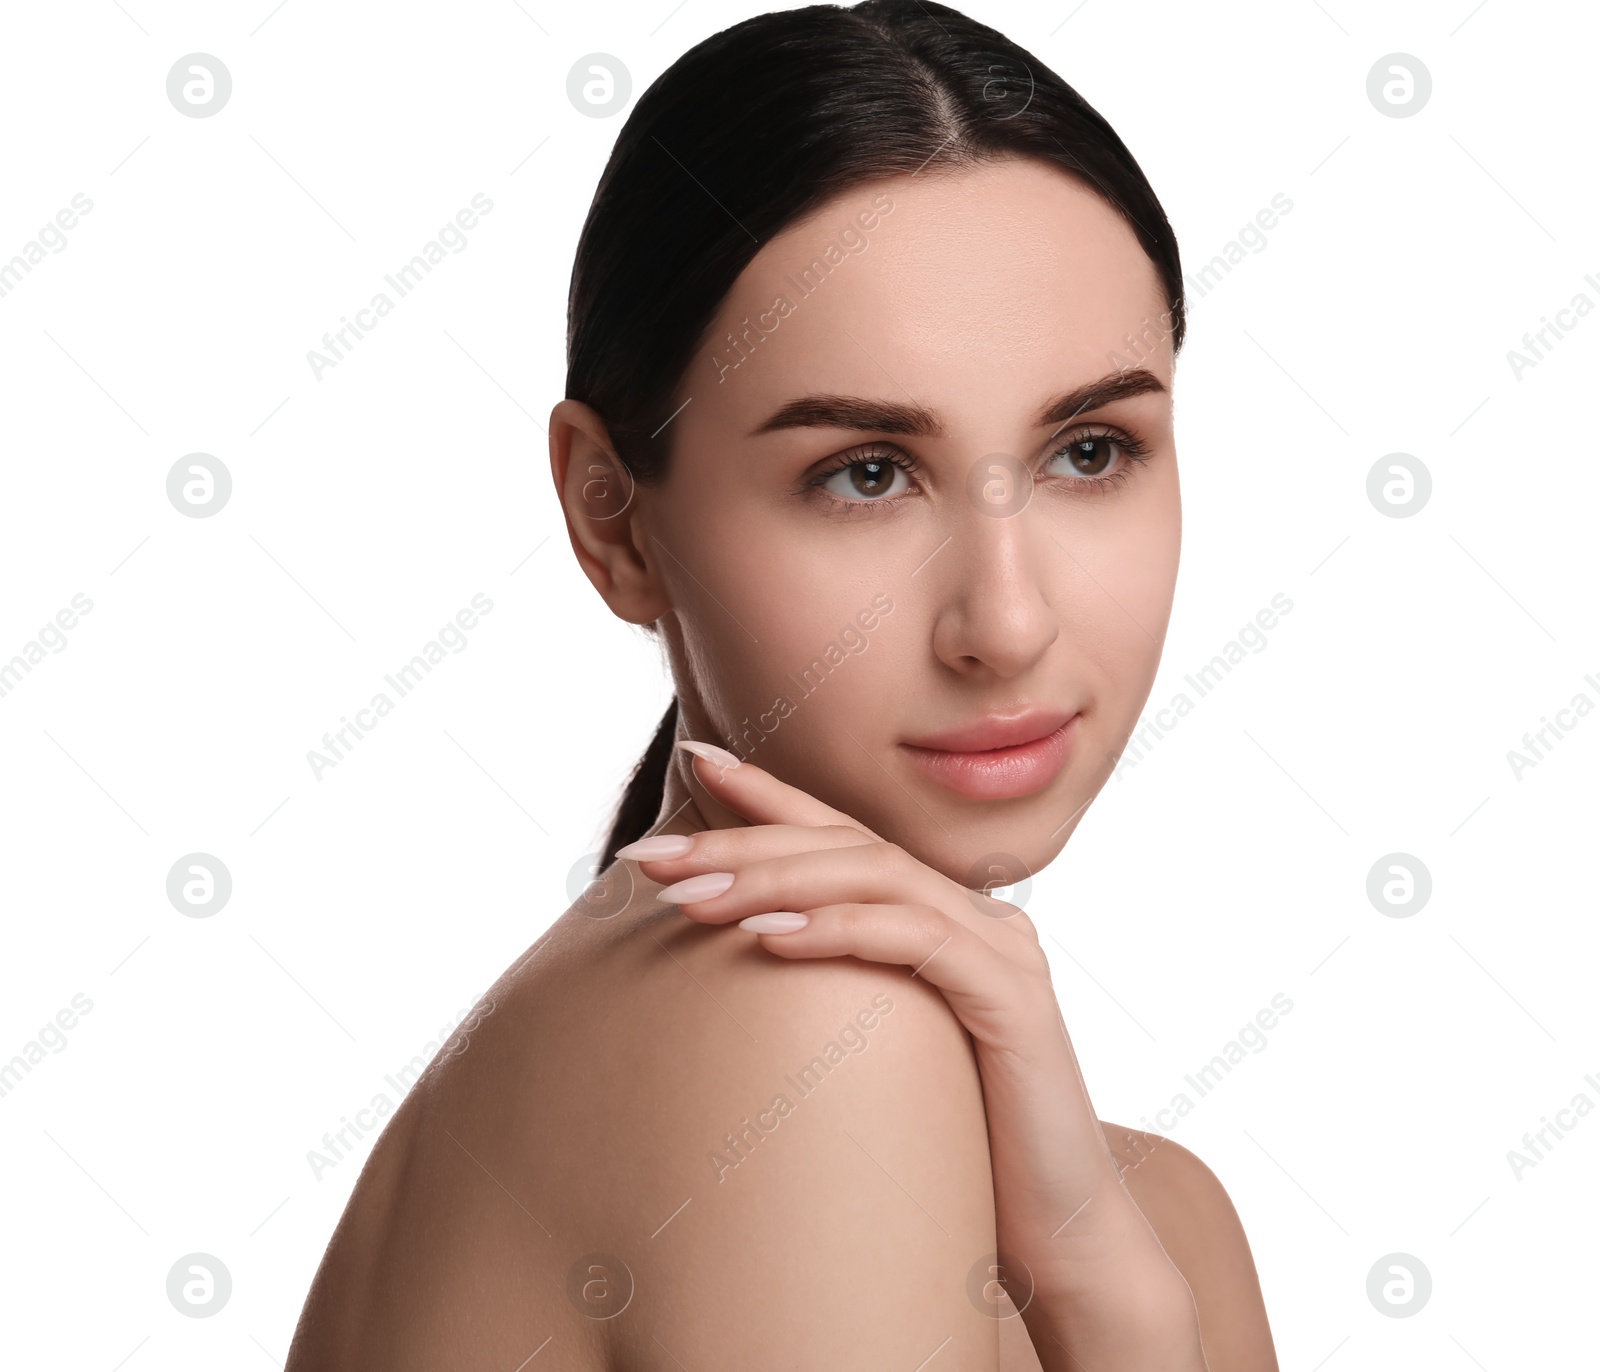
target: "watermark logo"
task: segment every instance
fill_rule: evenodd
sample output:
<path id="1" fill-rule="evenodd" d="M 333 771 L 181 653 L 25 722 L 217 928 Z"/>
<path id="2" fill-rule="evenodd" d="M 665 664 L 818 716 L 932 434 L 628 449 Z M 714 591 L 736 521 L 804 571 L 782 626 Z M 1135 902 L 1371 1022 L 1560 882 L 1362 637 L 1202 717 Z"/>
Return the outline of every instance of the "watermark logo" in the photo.
<path id="1" fill-rule="evenodd" d="M 607 117 L 625 106 L 631 94 L 631 75 L 620 59 L 610 54 L 596 52 L 579 58 L 568 71 L 566 89 L 570 103 L 582 114 L 595 118 Z"/>
<path id="2" fill-rule="evenodd" d="M 199 452 L 189 454 L 177 460 L 169 471 L 166 480 L 166 489 L 169 501 L 178 512 L 193 518 L 205 518 L 220 512 L 231 496 L 231 474 L 223 462 L 214 456 Z"/>
<path id="3" fill-rule="evenodd" d="M 1031 895 L 1032 873 L 1023 861 L 1014 854 L 998 852 L 980 857 L 969 870 L 964 884 L 975 907 L 989 918 L 1008 919 L 1020 912 Z"/>
<path id="4" fill-rule="evenodd" d="M 982 1256 L 968 1271 L 966 1289 L 969 1301 L 981 1314 L 997 1320 L 1013 1318 L 1020 1315 L 1030 1303 L 1034 1293 L 1034 1282 L 1029 1267 L 1019 1258 L 998 1252 Z"/>
<path id="5" fill-rule="evenodd" d="M 1431 1295 L 1431 1274 L 1421 1260 L 1407 1253 L 1397 1252 L 1380 1257 L 1368 1272 L 1366 1284 L 1368 1297 L 1375 1309 L 1386 1316 L 1401 1318 L 1416 1314 L 1426 1305 Z"/>
<path id="6" fill-rule="evenodd" d="M 614 456 L 608 455 L 607 460 L 591 462 L 587 470 L 587 477 L 580 494 L 585 514 L 589 519 L 600 521 L 611 519 L 625 512 L 630 506 L 635 493 L 635 479 L 630 469 Z"/>
<path id="7" fill-rule="evenodd" d="M 997 122 L 1005 122 L 1022 114 L 1029 107 L 1035 91 L 1035 81 L 1031 70 L 1026 63 L 1018 63 L 1021 72 L 1010 70 L 1002 63 L 991 63 L 987 69 L 989 74 L 982 91 L 984 101 L 995 108 L 985 111 L 985 116 Z"/>
<path id="8" fill-rule="evenodd" d="M 1368 900 L 1378 912 L 1392 918 L 1405 918 L 1419 913 L 1431 896 L 1431 873 L 1421 860 L 1407 853 L 1395 852 L 1380 858 L 1369 871 L 1366 882 Z"/>
<path id="9" fill-rule="evenodd" d="M 1380 113 L 1392 118 L 1405 118 L 1419 113 L 1426 105 L 1431 94 L 1431 75 L 1427 67 L 1415 56 L 1404 53 L 1392 53 L 1378 59 L 1369 70 L 1366 80 L 1366 90 L 1369 101 Z"/>
<path id="10" fill-rule="evenodd" d="M 631 1301 L 634 1291 L 634 1280 L 631 1271 L 621 1259 L 607 1252 L 592 1252 L 582 1256 L 568 1269 L 565 1285 L 569 1301 L 586 1317 L 598 1320 L 610 1319 L 623 1312 Z"/>
<path id="11" fill-rule="evenodd" d="M 170 1302 L 180 1313 L 193 1318 L 207 1318 L 220 1312 L 230 1298 L 232 1285 L 230 1271 L 218 1257 L 197 1251 L 178 1259 L 167 1274 L 166 1287 Z"/>
<path id="12" fill-rule="evenodd" d="M 1020 513 L 1029 505 L 1033 491 L 1033 477 L 1027 466 L 1014 455 L 998 452 L 984 456 L 973 463 L 969 470 L 966 481 L 966 492 L 969 500 L 978 511 L 992 518 L 1007 518 Z"/>
<path id="13" fill-rule="evenodd" d="M 569 901 L 576 912 L 596 920 L 611 918 L 626 908 L 634 893 L 632 871 L 626 862 L 615 862 L 602 873 L 598 866 L 602 853 L 589 853 L 580 858 L 568 872 L 566 884 Z"/>
<path id="14" fill-rule="evenodd" d="M 1421 460 L 1409 454 L 1397 452 L 1380 457 L 1369 470 L 1366 480 L 1366 489 L 1369 501 L 1378 512 L 1392 518 L 1405 518 L 1420 512 L 1426 506 L 1431 494 L 1431 474 Z"/>
<path id="15" fill-rule="evenodd" d="M 229 101 L 232 88 L 231 73 L 220 59 L 205 53 L 191 53 L 174 63 L 166 78 L 166 90 L 169 101 L 180 113 L 193 118 L 204 118 L 219 113 Z"/>
<path id="16" fill-rule="evenodd" d="M 170 869 L 165 882 L 169 901 L 179 913 L 192 918 L 207 918 L 219 912 L 226 904 L 231 894 L 231 875 L 223 862 L 210 854 L 199 852 L 183 856 Z"/>

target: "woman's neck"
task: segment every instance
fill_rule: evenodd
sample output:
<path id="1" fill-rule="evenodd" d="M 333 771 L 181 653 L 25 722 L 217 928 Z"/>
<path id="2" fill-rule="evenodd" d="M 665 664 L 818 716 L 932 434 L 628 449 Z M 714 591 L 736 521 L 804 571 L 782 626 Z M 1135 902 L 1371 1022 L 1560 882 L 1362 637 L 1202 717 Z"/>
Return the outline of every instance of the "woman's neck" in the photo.
<path id="1" fill-rule="evenodd" d="M 684 750 L 674 747 L 667 769 L 662 804 L 648 834 L 692 834 L 708 829 L 746 826 L 748 820 L 718 803 L 693 776 L 690 770 L 692 759 Z M 676 738 L 691 738 L 680 723 Z"/>

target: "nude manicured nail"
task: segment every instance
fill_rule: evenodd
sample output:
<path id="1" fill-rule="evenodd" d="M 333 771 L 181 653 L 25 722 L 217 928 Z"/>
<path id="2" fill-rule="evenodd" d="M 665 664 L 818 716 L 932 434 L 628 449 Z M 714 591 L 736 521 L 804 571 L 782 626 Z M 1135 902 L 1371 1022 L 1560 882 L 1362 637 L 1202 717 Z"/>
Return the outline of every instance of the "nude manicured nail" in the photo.
<path id="1" fill-rule="evenodd" d="M 716 745 L 690 740 L 680 740 L 674 745 L 718 766 L 729 769 L 741 766 L 741 760 L 734 754 Z"/>
<path id="2" fill-rule="evenodd" d="M 698 875 L 680 881 L 663 888 L 658 892 L 657 899 L 667 903 L 681 904 L 707 900 L 724 893 L 734 883 L 735 873 L 717 872 Z"/>
<path id="3" fill-rule="evenodd" d="M 643 838 L 618 848 L 615 855 L 621 858 L 636 860 L 661 860 L 681 857 L 687 854 L 693 846 L 693 837 L 686 835 L 657 835 Z"/>
<path id="4" fill-rule="evenodd" d="M 808 924 L 809 918 L 806 914 L 794 912 L 769 912 L 748 917 L 738 922 L 741 928 L 758 933 L 785 933 L 799 930 Z"/>

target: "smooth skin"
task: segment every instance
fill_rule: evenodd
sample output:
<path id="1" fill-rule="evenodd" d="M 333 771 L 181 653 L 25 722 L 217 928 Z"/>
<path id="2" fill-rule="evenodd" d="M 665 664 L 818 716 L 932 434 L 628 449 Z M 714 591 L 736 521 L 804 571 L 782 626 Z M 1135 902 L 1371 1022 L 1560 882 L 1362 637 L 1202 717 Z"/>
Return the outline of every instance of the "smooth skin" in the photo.
<path id="1" fill-rule="evenodd" d="M 1172 358 L 1157 275 L 1121 217 L 1056 167 L 1010 159 L 857 187 L 765 243 L 724 300 L 674 400 L 672 460 L 663 482 L 636 486 L 617 462 L 601 415 L 571 399 L 553 407 L 550 462 L 576 558 L 615 615 L 659 628 L 680 701 L 679 737 L 733 748 L 747 761 L 722 769 L 675 749 L 654 834 L 692 837 L 687 857 L 619 862 L 493 988 L 468 1050 L 442 1055 L 413 1089 L 375 1147 L 313 1284 L 287 1368 L 577 1367 L 615 1372 L 686 1366 L 1272 1370 L 1277 1364 L 1246 1236 L 1219 1181 L 1181 1145 L 1096 1120 L 1029 916 L 969 894 L 980 858 L 1006 852 L 1038 872 L 1058 854 L 1110 773 L 1152 685 L 1173 596 L 1181 526 L 1172 422 Z M 915 767 L 902 742 L 1025 703 L 1080 712 L 1068 765 L 1036 794 L 982 802 L 952 793 Z M 791 281 L 863 212 L 877 212 L 866 243 L 802 298 Z M 1035 1289 L 1017 1318 L 985 1275 L 997 1251 L 1026 1263 Z M 709 871 L 734 874 L 726 894 L 677 906 L 662 886 Z M 808 913 L 801 932 L 754 934 L 735 921 L 772 910 Z M 1026 499 L 1000 518 L 981 492 L 1021 471 Z M 761 319 L 737 368 L 724 339 Z"/>
<path id="2" fill-rule="evenodd" d="M 1096 1119 L 1050 982 L 1049 964 L 1032 921 L 1019 908 L 959 886 L 846 816 L 722 750 L 690 742 L 696 777 L 720 803 L 747 818 L 749 825 L 708 831 L 671 843 L 649 838 L 624 852 L 683 849 L 671 858 L 639 858 L 640 868 L 692 919 L 716 926 L 740 921 L 771 952 L 788 960 L 851 957 L 877 963 L 902 963 L 939 990 L 973 1040 L 989 1130 L 998 1251 L 1008 1256 L 1010 1279 L 1031 1293 L 1021 1312 L 1038 1361 L 1017 1363 L 1046 1368 L 1275 1368 L 1263 1303 L 1241 1226 L 1218 1181 L 1193 1155 L 1166 1140 L 1104 1125 Z M 722 893 L 695 900 L 709 878 L 732 876 Z M 802 927 L 766 933 L 777 923 Z"/>
<path id="3" fill-rule="evenodd" d="M 1012 1277 L 1031 1291 L 1022 1314 L 1041 1367 L 1190 1369 L 1276 1366 L 1258 1287 L 1241 1229 L 1220 1184 L 1191 1154 L 1149 1134 L 1134 1140 L 1095 1118 L 1050 982 L 1050 967 L 1031 920 L 1015 905 L 972 894 L 842 814 L 726 753 L 701 748 L 695 777 L 751 825 L 693 835 L 683 856 L 639 862 L 650 878 L 674 880 L 657 899 L 679 898 L 684 915 L 707 924 L 800 922 L 787 911 L 806 911 L 798 931 L 757 933 L 763 947 L 784 959 L 858 957 L 874 963 L 902 963 L 939 989 L 972 1038 L 988 1118 L 999 1250 L 1015 1261 Z M 687 900 L 712 872 L 734 876 L 722 895 Z M 786 914 L 766 914 L 786 899 Z"/>

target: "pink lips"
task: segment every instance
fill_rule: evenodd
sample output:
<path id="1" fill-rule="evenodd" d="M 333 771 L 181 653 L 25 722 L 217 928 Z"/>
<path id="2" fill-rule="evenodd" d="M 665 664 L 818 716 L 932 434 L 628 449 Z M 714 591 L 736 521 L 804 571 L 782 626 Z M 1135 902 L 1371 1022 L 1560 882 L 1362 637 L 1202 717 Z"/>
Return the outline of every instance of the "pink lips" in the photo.
<path id="1" fill-rule="evenodd" d="M 901 744 L 913 761 L 931 778 L 959 794 L 978 799 L 1012 798 L 1033 794 L 1047 787 L 1061 771 L 1070 753 L 1079 714 L 1062 710 L 1032 709 L 1014 716 L 992 715 L 960 727 Z"/>

